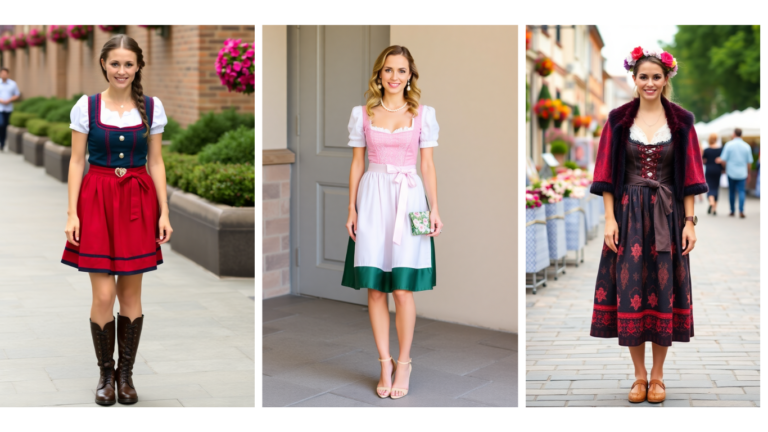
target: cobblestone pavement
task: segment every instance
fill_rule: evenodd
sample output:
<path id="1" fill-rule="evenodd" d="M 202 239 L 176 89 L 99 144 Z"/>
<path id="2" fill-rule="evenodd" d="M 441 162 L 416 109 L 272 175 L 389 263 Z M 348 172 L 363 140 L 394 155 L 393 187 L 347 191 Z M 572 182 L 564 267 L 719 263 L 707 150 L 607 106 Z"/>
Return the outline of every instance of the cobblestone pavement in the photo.
<path id="1" fill-rule="evenodd" d="M 66 221 L 67 186 L 46 175 L 43 168 L 33 167 L 16 154 L 0 153 L 0 226 L 4 227 L 0 247 L 0 406 L 92 406 L 99 373 L 89 328 L 91 289 L 88 275 L 60 263 L 66 239 L 63 232 Z M 220 279 L 163 245 L 164 265 L 144 275 L 143 302 L 145 321 L 133 379 L 140 398 L 139 406 L 254 406 L 254 279 Z"/>
<path id="2" fill-rule="evenodd" d="M 516 334 L 502 332 L 421 318 L 417 318 L 412 348 L 413 368 L 408 395 L 401 399 L 379 398 L 374 391 L 381 371 L 373 338 L 367 307 L 329 300 L 288 295 L 263 300 L 263 406 L 334 407 L 482 407 L 487 406 L 516 407 L 518 396 L 518 340 Z M 397 359 L 398 351 L 394 314 L 391 314 L 390 347 L 392 356 Z"/>
<path id="3" fill-rule="evenodd" d="M 759 199 L 748 198 L 745 207 L 746 219 L 728 217 L 728 190 L 720 190 L 720 209 L 716 217 L 706 215 L 707 203 L 696 203 L 698 243 L 691 256 L 695 335 L 689 343 L 673 343 L 666 360 L 664 378 L 667 389 L 667 400 L 661 404 L 629 404 L 627 395 L 634 380 L 634 373 L 628 349 L 617 345 L 617 339 L 600 339 L 589 336 L 595 282 L 602 244 L 603 224 L 598 227 L 597 235 L 586 247 L 584 263 L 577 268 L 569 265 L 566 273 L 555 282 L 552 278 L 534 295 L 527 291 L 526 356 L 526 406 L 695 406 L 759 406 L 760 359 L 759 354 Z M 652 359 L 650 342 L 646 349 L 646 366 L 650 372 Z"/>

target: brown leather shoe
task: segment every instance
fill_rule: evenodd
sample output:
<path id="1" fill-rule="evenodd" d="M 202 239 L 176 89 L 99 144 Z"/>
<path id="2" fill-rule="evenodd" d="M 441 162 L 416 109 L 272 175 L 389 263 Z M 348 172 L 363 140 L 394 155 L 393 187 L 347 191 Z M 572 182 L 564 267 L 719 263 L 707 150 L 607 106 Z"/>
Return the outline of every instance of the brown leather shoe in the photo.
<path id="1" fill-rule="evenodd" d="M 116 403 L 115 384 L 115 362 L 113 358 L 115 342 L 115 319 L 110 322 L 106 323 L 103 329 L 97 324 L 91 321 L 90 324 L 92 338 L 100 371 L 100 376 L 96 391 L 95 403 L 104 406 L 109 406 Z"/>
<path id="2" fill-rule="evenodd" d="M 656 379 L 652 379 L 649 386 L 648 391 L 647 400 L 651 403 L 660 403 L 664 401 L 666 396 L 665 387 L 664 383 L 660 380 Z"/>
<path id="3" fill-rule="evenodd" d="M 122 404 L 135 404 L 139 399 L 132 380 L 132 371 L 135 361 L 139 343 L 143 322 L 144 315 L 132 321 L 128 318 L 117 314 L 117 336 L 119 356 L 118 364 L 116 372 L 117 380 L 117 401 Z"/>
<path id="4" fill-rule="evenodd" d="M 646 400 L 648 382 L 643 379 L 638 379 L 633 383 L 629 393 L 628 401 L 632 403 L 640 403 Z"/>

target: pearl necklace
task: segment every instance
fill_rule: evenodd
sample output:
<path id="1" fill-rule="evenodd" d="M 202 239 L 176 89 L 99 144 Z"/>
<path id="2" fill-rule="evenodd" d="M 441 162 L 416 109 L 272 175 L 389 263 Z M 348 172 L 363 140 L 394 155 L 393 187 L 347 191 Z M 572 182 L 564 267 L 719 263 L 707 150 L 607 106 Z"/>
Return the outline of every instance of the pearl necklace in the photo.
<path id="1" fill-rule="evenodd" d="M 391 113 L 397 112 L 408 106 L 408 102 L 407 102 L 402 106 L 399 108 L 393 110 L 388 108 L 384 105 L 383 100 L 380 100 L 380 103 L 383 108 L 389 112 L 393 112 Z"/>

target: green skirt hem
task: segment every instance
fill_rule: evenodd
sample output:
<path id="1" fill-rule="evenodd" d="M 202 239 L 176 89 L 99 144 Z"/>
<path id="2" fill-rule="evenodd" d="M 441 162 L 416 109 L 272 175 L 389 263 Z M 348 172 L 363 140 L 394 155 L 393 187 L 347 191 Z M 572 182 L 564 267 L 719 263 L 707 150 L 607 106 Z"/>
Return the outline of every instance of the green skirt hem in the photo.
<path id="1" fill-rule="evenodd" d="M 434 239 L 430 237 L 431 251 L 431 268 L 423 268 L 419 269 L 404 267 L 393 268 L 390 273 L 376 267 L 354 267 L 354 257 L 355 243 L 350 237 L 341 285 L 358 290 L 362 288 L 372 289 L 386 293 L 391 293 L 395 290 L 404 290 L 414 292 L 427 291 L 432 290 L 436 283 L 436 271 L 434 247 Z"/>

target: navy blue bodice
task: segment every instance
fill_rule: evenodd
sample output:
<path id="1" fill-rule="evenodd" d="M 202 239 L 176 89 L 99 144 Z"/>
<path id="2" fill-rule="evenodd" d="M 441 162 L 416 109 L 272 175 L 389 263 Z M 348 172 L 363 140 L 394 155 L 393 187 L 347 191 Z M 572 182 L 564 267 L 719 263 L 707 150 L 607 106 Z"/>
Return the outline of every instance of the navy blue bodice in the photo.
<path id="1" fill-rule="evenodd" d="M 147 159 L 149 135 L 145 136 L 147 129 L 142 123 L 132 126 L 121 127 L 106 125 L 101 122 L 101 93 L 88 97 L 89 132 L 87 140 L 89 156 L 88 160 L 90 164 L 105 167 L 121 167 L 126 168 L 139 167 L 146 164 Z M 153 98 L 144 95 L 147 116 L 150 129 L 152 125 L 154 107 Z"/>

